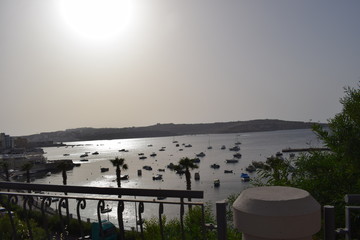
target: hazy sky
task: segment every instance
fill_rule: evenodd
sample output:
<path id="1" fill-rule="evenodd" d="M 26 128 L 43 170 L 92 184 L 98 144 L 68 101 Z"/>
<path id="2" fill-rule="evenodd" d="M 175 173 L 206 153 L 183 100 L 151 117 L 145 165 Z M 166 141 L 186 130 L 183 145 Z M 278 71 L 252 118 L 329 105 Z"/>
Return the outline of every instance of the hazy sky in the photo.
<path id="1" fill-rule="evenodd" d="M 234 121 L 269 118 L 274 119 L 325 122 L 341 110 L 340 98 L 344 96 L 343 86 L 357 87 L 360 77 L 360 1 L 314 0 L 177 0 L 142 0 L 116 1 L 116 7 L 113 1 L 100 0 L 102 7 L 90 1 L 32 0 L 0 0 L 0 131 L 12 135 L 23 135 L 81 127 L 119 127 L 146 126 L 158 123 L 189 123 Z"/>

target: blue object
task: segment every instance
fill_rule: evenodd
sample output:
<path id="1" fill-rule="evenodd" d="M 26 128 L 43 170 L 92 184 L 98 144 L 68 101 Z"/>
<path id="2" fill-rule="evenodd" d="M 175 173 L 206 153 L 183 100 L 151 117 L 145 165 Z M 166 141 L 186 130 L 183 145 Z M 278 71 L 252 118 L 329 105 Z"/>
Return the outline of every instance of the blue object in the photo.
<path id="1" fill-rule="evenodd" d="M 116 240 L 117 238 L 116 229 L 114 225 L 110 222 L 106 220 L 104 220 L 100 223 L 102 224 L 103 236 L 103 237 L 101 236 L 100 229 L 100 224 L 97 222 L 92 223 L 92 239 L 95 240 Z"/>
<path id="2" fill-rule="evenodd" d="M 250 178 L 248 174 L 246 173 L 241 173 L 240 178 L 241 176 L 242 181 L 250 181 Z"/>

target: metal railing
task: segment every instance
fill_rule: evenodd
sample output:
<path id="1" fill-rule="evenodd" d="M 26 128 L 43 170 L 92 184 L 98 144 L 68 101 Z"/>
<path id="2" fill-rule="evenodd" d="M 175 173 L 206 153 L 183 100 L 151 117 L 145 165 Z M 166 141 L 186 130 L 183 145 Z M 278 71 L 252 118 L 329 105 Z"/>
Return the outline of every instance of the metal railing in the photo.
<path id="1" fill-rule="evenodd" d="M 112 202 L 117 204 L 117 225 L 119 229 L 119 239 L 125 239 L 124 215 L 124 209 L 127 204 L 136 204 L 136 229 L 140 228 L 139 234 L 144 240 L 144 218 L 143 214 L 146 205 L 158 205 L 158 220 L 160 229 L 161 239 L 167 239 L 164 235 L 164 225 L 163 221 L 164 213 L 164 206 L 171 205 L 176 205 L 180 206 L 179 213 L 181 232 L 181 239 L 186 239 L 184 224 L 185 206 L 199 206 L 201 209 L 201 230 L 203 239 L 206 239 L 206 231 L 208 231 L 205 222 L 205 206 L 204 202 L 186 201 L 186 199 L 202 199 L 204 195 L 202 191 L 174 190 L 146 189 L 122 188 L 92 187 L 38 184 L 24 183 L 0 182 L 0 202 L 7 212 L 11 223 L 14 239 L 18 239 L 16 235 L 16 228 L 13 215 L 11 211 L 11 205 L 14 204 L 21 206 L 26 214 L 25 217 L 29 238 L 33 240 L 31 225 L 28 217 L 31 211 L 41 211 L 43 222 L 42 228 L 46 231 L 48 239 L 52 239 L 52 234 L 49 230 L 48 225 L 46 220 L 49 213 L 60 216 L 61 229 L 64 234 L 71 215 L 69 209 L 76 209 L 76 216 L 80 227 L 80 235 L 79 239 L 87 239 L 83 229 L 82 213 L 90 200 L 97 202 L 97 220 L 100 237 L 97 239 L 105 239 L 106 233 L 103 226 L 104 218 L 102 213 L 106 212 L 106 203 Z M 218 239 L 226 239 L 226 223 L 225 210 L 226 203 L 219 203 L 219 210 L 217 221 L 221 223 L 218 234 Z M 56 210 L 50 207 L 54 202 L 56 198 Z M 175 198 L 175 200 L 167 201 L 166 198 Z M 156 197 L 151 200 L 146 200 L 148 197 Z M 129 199 L 134 196 L 140 198 Z M 70 204 L 76 205 L 70 208 Z"/>
<path id="2" fill-rule="evenodd" d="M 357 216 L 359 216 L 360 206 L 360 194 L 347 194 L 344 199 L 346 204 L 345 209 L 345 227 L 341 228 L 336 228 L 335 219 L 335 210 L 334 206 L 329 205 L 323 206 L 324 220 L 324 240 L 334 240 L 340 237 L 345 237 L 346 240 L 358 239 L 360 236 L 355 237 L 354 231 L 358 229 L 353 226 L 354 223 L 351 216 L 352 212 L 357 211 Z"/>

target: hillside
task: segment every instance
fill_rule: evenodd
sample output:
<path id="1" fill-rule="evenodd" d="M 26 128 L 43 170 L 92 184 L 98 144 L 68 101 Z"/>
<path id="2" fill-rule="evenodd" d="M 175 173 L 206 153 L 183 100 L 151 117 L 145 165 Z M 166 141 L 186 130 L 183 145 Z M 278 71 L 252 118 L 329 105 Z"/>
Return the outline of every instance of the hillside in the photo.
<path id="1" fill-rule="evenodd" d="M 263 120 L 258 120 L 212 123 L 190 124 L 159 124 L 143 127 L 119 128 L 84 128 L 68 129 L 64 131 L 48 132 L 26 136 L 22 136 L 32 142 L 44 142 L 48 141 L 61 142 L 94 140 L 117 139 L 151 137 L 171 136 L 195 134 L 209 134 L 232 133 L 267 131 L 298 129 L 310 129 L 313 123 L 308 122 L 290 121 L 265 119 Z"/>

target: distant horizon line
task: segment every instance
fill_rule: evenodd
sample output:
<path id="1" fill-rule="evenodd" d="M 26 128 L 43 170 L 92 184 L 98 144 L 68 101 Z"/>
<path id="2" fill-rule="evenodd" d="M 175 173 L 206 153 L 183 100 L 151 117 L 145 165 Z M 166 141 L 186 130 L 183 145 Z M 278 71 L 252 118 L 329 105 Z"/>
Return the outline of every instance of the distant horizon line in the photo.
<path id="1" fill-rule="evenodd" d="M 262 121 L 275 121 L 294 122 L 309 123 L 328 124 L 323 122 L 317 121 L 319 122 L 313 122 L 311 118 L 309 121 L 291 120 L 287 120 L 271 118 L 258 118 L 260 119 L 242 120 L 225 121 L 211 122 L 190 123 L 171 123 L 173 122 L 165 123 L 159 123 L 148 125 L 137 126 L 125 127 L 80 127 L 68 128 L 61 130 L 50 130 L 37 133 L 18 135 L 14 136 L 17 137 L 22 137 L 40 134 L 45 134 L 49 133 L 67 131 L 79 129 L 124 129 L 139 128 L 143 128 L 160 125 L 198 125 L 203 124 L 232 123 L 241 122 Z"/>

